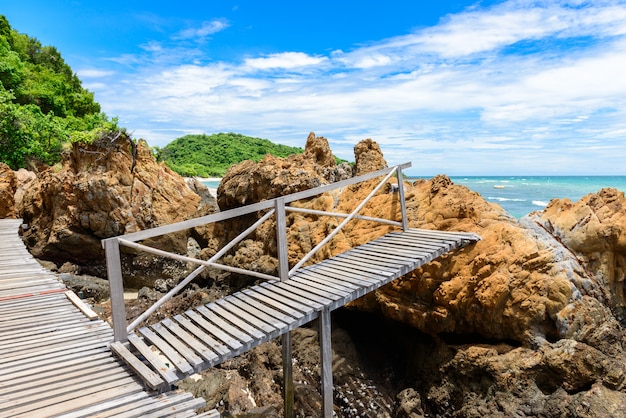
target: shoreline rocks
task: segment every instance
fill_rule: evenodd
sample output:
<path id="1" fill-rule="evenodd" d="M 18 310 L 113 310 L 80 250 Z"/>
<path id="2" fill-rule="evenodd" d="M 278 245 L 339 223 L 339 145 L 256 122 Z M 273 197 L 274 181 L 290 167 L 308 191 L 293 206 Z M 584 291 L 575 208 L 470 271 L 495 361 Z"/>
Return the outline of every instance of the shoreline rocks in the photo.
<path id="1" fill-rule="evenodd" d="M 626 336 L 623 330 L 626 265 L 626 203 L 623 192 L 605 188 L 576 202 L 555 199 L 543 210 L 516 221 L 499 206 L 487 202 L 481 196 L 443 175 L 404 184 L 410 227 L 478 233 L 482 241 L 443 257 L 350 304 L 348 320 L 342 321 L 333 347 L 337 389 L 336 408 L 344 416 L 374 416 L 368 401 L 380 393 L 376 416 L 568 416 L 577 417 L 626 416 Z M 83 258 L 94 260 L 101 256 L 100 238 L 181 220 L 214 210 L 210 196 L 204 196 L 152 159 L 145 143 L 130 144 L 125 137 L 82 149 L 74 148 L 58 171 L 42 171 L 22 199 L 23 213 L 32 227 L 24 235 L 36 255 L 61 261 Z M 248 161 L 232 167 L 219 185 L 217 201 L 224 210 L 372 171 L 387 166 L 379 146 L 371 138 L 355 145 L 355 167 L 337 166 L 326 139 L 309 134 L 305 154 L 284 159 L 268 157 L 258 163 Z M 225 409 L 241 415 L 257 410 L 270 416 L 281 414 L 279 344 L 275 340 L 208 372 L 197 390 Z M 315 329 L 305 328 L 297 332 L 296 403 L 302 415 L 317 416 L 319 409 L 319 374 L 314 353 L 317 349 Z M 223 225 L 211 225 L 154 244 L 207 258 L 257 218 L 253 216 Z M 276 272 L 275 224 L 269 220 L 223 259 L 233 266 L 251 266 L 266 273 Z M 335 218 L 292 213 L 287 216 L 290 265 L 294 264 L 339 223 Z M 156 314 L 156 319 L 221 296 L 252 281 L 208 270 L 199 287 L 191 287 Z M 153 289 L 160 282 L 159 292 L 167 290 L 168 280 L 181 275 L 188 268 L 131 253 L 125 254 L 125 271 L 132 271 Z M 387 233 L 391 227 L 367 221 L 352 222 L 311 261 L 329 257 Z M 374 187 L 376 180 L 296 203 L 304 208 L 350 213 Z M 400 217 L 397 198 L 390 188 L 381 190 L 360 214 L 388 218 Z M 395 343 L 380 346 L 359 338 L 360 320 L 365 322 L 374 340 L 383 334 Z M 3 181 L 0 173 L 0 187 L 15 192 L 14 180 Z M 354 396 L 361 385 L 373 387 Z M 135 312 L 143 302 L 138 300 L 129 310 Z M 381 360 L 397 358 L 393 365 Z"/>

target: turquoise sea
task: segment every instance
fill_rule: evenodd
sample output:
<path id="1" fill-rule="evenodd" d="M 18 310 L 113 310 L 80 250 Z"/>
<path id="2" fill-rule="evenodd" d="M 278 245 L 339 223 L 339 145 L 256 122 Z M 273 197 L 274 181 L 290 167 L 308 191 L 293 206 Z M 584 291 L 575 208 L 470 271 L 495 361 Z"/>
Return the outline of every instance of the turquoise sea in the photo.
<path id="1" fill-rule="evenodd" d="M 596 192 L 603 188 L 610 187 L 615 188 L 621 191 L 626 191 L 626 176 L 491 176 L 450 176 L 451 180 L 456 184 L 461 184 L 482 195 L 487 201 L 499 204 L 514 217 L 519 218 L 533 211 L 542 210 L 554 198 L 568 198 L 574 202 L 587 194 Z M 216 189 L 220 181 L 202 181 L 207 187 Z M 422 177 L 409 177 L 409 180 L 415 180 Z"/>
<path id="2" fill-rule="evenodd" d="M 586 195 L 608 187 L 615 188 L 621 191 L 626 191 L 626 176 L 503 176 L 499 177 L 485 176 L 459 176 L 450 178 L 456 184 L 461 184 L 482 195 L 487 201 L 499 204 L 513 216 L 519 218 L 531 212 L 543 209 L 553 198 L 567 198 L 575 202 Z"/>

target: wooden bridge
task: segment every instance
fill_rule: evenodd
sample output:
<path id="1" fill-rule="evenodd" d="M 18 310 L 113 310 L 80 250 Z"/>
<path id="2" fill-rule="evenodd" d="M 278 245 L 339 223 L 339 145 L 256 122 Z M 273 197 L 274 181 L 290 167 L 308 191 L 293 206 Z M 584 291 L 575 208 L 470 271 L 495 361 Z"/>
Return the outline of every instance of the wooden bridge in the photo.
<path id="1" fill-rule="evenodd" d="M 166 389 L 163 393 L 146 389 L 143 381 L 111 353 L 109 346 L 113 340 L 112 328 L 105 323 L 52 273 L 44 268 L 30 255 L 18 234 L 21 220 L 1 219 L 0 224 L 0 417 L 62 417 L 66 418 L 89 417 L 218 417 L 216 410 L 198 415 L 194 411 L 205 406 L 205 401 L 188 393 Z"/>
<path id="2" fill-rule="evenodd" d="M 183 378 L 223 362 L 271 339 L 282 336 L 285 404 L 285 416 L 293 416 L 293 387 L 290 331 L 319 317 L 320 331 L 323 416 L 332 417 L 332 383 L 330 327 L 330 312 L 370 292 L 450 251 L 478 241 L 480 237 L 475 234 L 414 229 L 408 227 L 402 180 L 402 168 L 410 167 L 408 163 L 402 165 L 286 196 L 178 223 L 104 240 L 111 293 L 115 340 L 110 346 L 112 351 L 129 365 L 154 390 L 166 390 Z M 197 268 L 159 301 L 128 326 L 125 315 L 120 254 L 120 246 L 197 264 Z M 263 211 L 267 212 L 258 221 L 208 260 L 200 260 L 160 250 L 138 243 L 143 240 Z M 239 291 L 226 297 L 148 326 L 141 326 L 151 314 L 199 275 L 207 267 L 245 274 L 266 280 L 260 284 Z M 278 277 L 217 263 L 220 259 L 271 216 L 275 216 L 279 268 Z M 341 218 L 343 222 L 290 270 L 287 261 L 286 214 L 290 211 Z M 399 230 L 316 264 L 305 264 L 351 220 L 375 221 L 396 226 Z M 365 200 L 350 214 L 323 212 L 288 206 L 293 202 L 383 176 Z M 380 193 L 383 187 L 397 194 L 401 215 L 400 221 L 362 216 L 358 214 L 376 193 Z M 388 184 L 394 174 L 398 180 L 395 184 Z"/>

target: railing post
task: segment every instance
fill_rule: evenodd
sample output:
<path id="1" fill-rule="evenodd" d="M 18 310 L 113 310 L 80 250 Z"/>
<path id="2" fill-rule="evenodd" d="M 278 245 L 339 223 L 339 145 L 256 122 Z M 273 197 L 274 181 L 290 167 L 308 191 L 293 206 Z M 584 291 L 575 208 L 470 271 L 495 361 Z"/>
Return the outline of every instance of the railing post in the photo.
<path id="1" fill-rule="evenodd" d="M 278 197 L 275 201 L 276 227 L 278 268 L 279 277 L 281 281 L 288 279 L 289 275 L 286 229 L 286 222 L 285 199 L 282 197 Z"/>
<path id="2" fill-rule="evenodd" d="M 103 240 L 103 246 L 105 250 L 107 267 L 107 273 L 109 285 L 111 302 L 111 307 L 113 323 L 114 341 L 127 341 L 127 330 L 123 283 L 121 267 L 121 261 L 119 244 L 116 238 Z"/>
<path id="3" fill-rule="evenodd" d="M 293 376 L 292 347 L 291 334 L 288 332 L 282 335 L 283 384 L 284 406 L 284 417 L 289 418 L 294 418 L 294 393 Z M 282 196 L 275 200 L 276 228 L 277 251 L 278 263 L 278 271 L 280 280 L 285 282 L 289 277 L 289 272 L 287 246 L 285 200 Z"/>
<path id="4" fill-rule="evenodd" d="M 398 185 L 399 200 L 401 207 L 402 223 L 402 227 L 403 231 L 408 230 L 408 222 L 405 199 L 403 183 L 402 167 L 397 165 L 396 170 Z"/>

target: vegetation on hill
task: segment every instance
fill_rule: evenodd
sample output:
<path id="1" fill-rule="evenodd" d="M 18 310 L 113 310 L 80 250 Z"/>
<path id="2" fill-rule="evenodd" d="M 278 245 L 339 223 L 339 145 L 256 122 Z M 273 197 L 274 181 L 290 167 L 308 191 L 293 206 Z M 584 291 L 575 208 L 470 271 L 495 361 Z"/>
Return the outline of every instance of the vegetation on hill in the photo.
<path id="1" fill-rule="evenodd" d="M 95 102 L 93 93 L 83 88 L 79 79 L 65 62 L 55 47 L 41 45 L 40 41 L 13 30 L 5 16 L 0 15 L 0 161 L 4 162 L 14 169 L 24 167 L 32 163 L 42 163 L 51 165 L 59 161 L 64 144 L 79 141 L 88 142 L 103 133 L 117 128 L 116 119 L 110 120 L 101 112 L 100 105 Z"/>
<path id="2" fill-rule="evenodd" d="M 230 166 L 245 160 L 260 161 L 267 153 L 279 157 L 283 157 L 304 152 L 302 148 L 276 144 L 266 139 L 255 138 L 233 133 L 219 133 L 211 135 L 189 135 L 176 139 L 164 147 L 155 149 L 158 158 L 163 161 L 173 170 L 184 176 L 215 177 L 222 177 Z"/>

